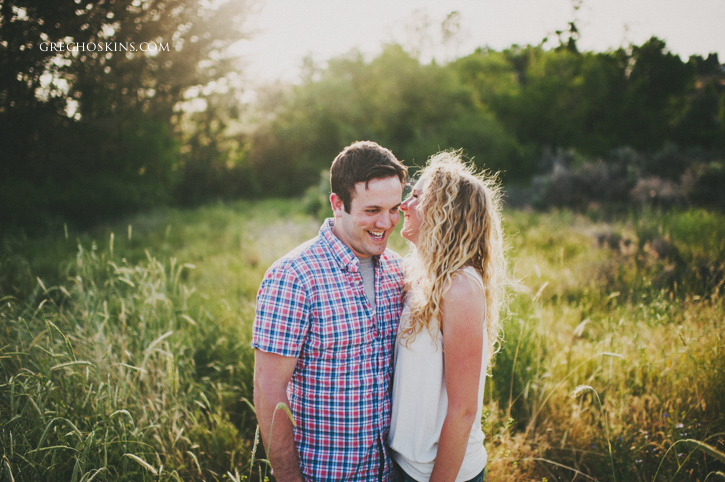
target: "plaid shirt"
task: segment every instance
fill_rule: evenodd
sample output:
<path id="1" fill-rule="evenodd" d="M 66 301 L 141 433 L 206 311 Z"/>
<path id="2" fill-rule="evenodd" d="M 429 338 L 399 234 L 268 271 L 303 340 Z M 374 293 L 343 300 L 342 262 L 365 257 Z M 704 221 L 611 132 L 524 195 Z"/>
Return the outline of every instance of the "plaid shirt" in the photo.
<path id="1" fill-rule="evenodd" d="M 392 480 L 394 472 L 386 444 L 390 424 L 391 402 L 392 356 L 401 310 L 401 292 L 403 281 L 402 261 L 397 254 L 388 250 L 378 257 L 375 269 L 376 308 L 374 312 L 364 293 L 358 259 L 331 231 L 332 221 L 328 219 L 321 228 L 319 236 L 302 245 L 278 261 L 267 271 L 258 293 L 252 346 L 263 351 L 299 359 L 287 390 L 296 425 L 294 433 L 303 475 L 307 480 L 386 480 Z"/>

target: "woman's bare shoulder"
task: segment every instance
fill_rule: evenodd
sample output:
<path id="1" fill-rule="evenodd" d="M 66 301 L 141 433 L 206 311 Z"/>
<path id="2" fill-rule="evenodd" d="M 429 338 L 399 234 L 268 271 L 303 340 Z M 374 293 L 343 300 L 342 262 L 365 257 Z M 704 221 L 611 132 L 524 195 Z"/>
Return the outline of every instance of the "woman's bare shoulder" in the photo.
<path id="1" fill-rule="evenodd" d="M 445 300 L 461 302 L 474 298 L 482 297 L 484 293 L 480 276 L 472 270 L 465 269 L 459 271 L 452 277 L 450 285 L 444 297 Z"/>
<path id="2" fill-rule="evenodd" d="M 458 275 L 451 280 L 451 284 L 444 296 L 442 309 L 443 313 L 443 326 L 447 325 L 450 331 L 451 324 L 467 326 L 482 325 L 483 317 L 485 313 L 485 295 L 481 286 L 475 279 L 469 276 Z"/>

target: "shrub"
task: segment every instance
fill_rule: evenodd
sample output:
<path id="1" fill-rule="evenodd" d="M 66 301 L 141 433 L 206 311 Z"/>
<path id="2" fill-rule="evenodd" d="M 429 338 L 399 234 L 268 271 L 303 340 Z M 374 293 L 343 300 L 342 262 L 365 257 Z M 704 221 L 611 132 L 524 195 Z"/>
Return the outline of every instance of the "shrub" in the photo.
<path id="1" fill-rule="evenodd" d="M 654 176 L 645 178 L 639 179 L 636 184 L 629 193 L 629 197 L 639 206 L 653 206 L 665 208 L 670 208 L 678 206 L 684 206 L 686 202 L 685 192 L 679 184 L 670 180 Z"/>
<path id="2" fill-rule="evenodd" d="M 534 178 L 534 187 L 536 204 L 541 207 L 563 207 L 582 210 L 596 203 L 604 203 L 612 205 L 619 204 L 627 198 L 627 192 L 630 187 L 630 181 L 626 171 L 619 165 L 607 164 L 601 160 L 586 162 L 572 169 L 561 163 L 556 163 L 550 174 Z"/>
<path id="3" fill-rule="evenodd" d="M 704 207 L 713 207 L 720 210 L 725 211 L 725 161 L 715 161 L 707 163 L 699 163 L 692 166 L 683 176 L 682 185 L 688 200 L 694 205 Z"/>

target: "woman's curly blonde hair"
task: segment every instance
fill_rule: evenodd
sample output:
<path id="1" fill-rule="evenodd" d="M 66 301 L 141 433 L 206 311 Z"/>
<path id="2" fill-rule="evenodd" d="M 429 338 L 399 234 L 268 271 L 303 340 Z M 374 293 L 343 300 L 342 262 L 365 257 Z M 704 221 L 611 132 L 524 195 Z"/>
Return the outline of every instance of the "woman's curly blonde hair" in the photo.
<path id="1" fill-rule="evenodd" d="M 500 325 L 499 316 L 505 302 L 503 290 L 506 278 L 506 261 L 501 222 L 501 191 L 496 177 L 477 173 L 463 161 L 460 151 L 445 151 L 432 156 L 420 174 L 426 183 L 417 205 L 422 219 L 418 237 L 418 245 L 412 249 L 406 260 L 406 284 L 409 290 L 410 322 L 400 333 L 403 340 L 410 342 L 424 327 L 435 335 L 441 327 L 436 320 L 440 320 L 443 297 L 451 285 L 452 280 L 464 267 L 473 266 L 482 277 L 486 303 L 485 320 L 488 339 L 488 362 L 494 356 L 499 344 Z"/>

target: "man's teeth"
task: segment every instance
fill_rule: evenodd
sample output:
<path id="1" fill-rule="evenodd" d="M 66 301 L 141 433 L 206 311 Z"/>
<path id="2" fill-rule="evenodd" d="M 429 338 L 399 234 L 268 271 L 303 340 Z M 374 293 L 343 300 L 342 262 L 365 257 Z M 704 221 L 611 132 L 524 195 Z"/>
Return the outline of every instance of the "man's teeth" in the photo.
<path id="1" fill-rule="evenodd" d="M 370 234 L 375 238 L 379 238 L 379 239 L 383 237 L 384 233 L 385 232 L 375 232 L 369 231 Z"/>

